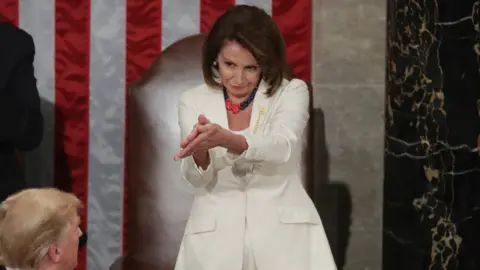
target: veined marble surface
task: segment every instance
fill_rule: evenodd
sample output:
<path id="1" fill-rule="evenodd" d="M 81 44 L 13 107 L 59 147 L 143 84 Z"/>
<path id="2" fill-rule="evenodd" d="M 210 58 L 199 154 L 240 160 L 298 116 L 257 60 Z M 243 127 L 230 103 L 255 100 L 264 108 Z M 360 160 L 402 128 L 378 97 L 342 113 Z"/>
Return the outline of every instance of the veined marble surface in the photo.
<path id="1" fill-rule="evenodd" d="M 480 270 L 480 211 L 480 152 L 480 1 L 413 0 L 409 1 L 388 0 L 386 123 L 386 138 L 385 157 L 383 270 L 430 269 Z"/>

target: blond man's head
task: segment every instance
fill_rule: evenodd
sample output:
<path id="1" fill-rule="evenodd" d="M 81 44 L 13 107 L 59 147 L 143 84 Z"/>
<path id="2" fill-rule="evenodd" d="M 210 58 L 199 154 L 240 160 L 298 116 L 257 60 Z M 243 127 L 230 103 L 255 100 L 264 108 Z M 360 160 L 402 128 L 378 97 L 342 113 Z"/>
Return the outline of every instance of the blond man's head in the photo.
<path id="1" fill-rule="evenodd" d="M 52 188 L 37 188 L 24 190 L 9 197 L 0 206 L 0 264 L 19 269 L 57 269 L 66 270 L 75 269 L 77 262 L 78 242 L 82 233 L 79 227 L 80 219 L 78 214 L 82 205 L 78 198 L 71 194 Z"/>

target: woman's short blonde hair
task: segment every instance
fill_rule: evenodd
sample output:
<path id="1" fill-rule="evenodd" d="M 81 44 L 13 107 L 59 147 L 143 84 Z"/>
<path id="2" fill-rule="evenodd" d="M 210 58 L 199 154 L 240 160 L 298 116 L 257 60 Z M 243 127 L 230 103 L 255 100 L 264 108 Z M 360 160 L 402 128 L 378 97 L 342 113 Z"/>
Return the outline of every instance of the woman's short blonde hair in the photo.
<path id="1" fill-rule="evenodd" d="M 61 239 L 71 223 L 77 216 L 82 205 L 79 199 L 74 195 L 52 188 L 34 188 L 21 191 L 7 198 L 4 202 L 0 204 L 0 265 L 23 269 L 36 269 L 41 260 L 45 257 L 50 246 L 56 243 Z"/>

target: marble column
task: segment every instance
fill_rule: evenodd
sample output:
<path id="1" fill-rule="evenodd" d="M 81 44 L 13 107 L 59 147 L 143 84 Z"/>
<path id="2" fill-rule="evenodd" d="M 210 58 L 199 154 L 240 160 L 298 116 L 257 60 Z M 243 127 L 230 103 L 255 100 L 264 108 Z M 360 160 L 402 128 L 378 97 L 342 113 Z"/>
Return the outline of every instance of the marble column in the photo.
<path id="1" fill-rule="evenodd" d="M 387 26 L 386 131 L 385 149 L 383 270 L 445 269 L 472 270 L 480 269 L 480 84 L 480 1 L 415 0 L 389 0 Z"/>

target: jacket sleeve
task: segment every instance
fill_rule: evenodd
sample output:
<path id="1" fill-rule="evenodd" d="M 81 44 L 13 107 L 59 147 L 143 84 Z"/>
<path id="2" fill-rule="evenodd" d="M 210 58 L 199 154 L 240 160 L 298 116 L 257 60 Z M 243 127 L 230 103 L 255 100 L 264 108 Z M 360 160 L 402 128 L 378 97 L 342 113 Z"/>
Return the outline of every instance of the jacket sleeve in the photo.
<path id="1" fill-rule="evenodd" d="M 44 120 L 41 111 L 39 93 L 37 88 L 33 65 L 35 52 L 35 49 L 32 37 L 25 33 L 21 33 L 23 34 L 21 41 L 18 45 L 19 51 L 19 59 L 11 71 L 7 84 L 5 104 L 1 104 L 7 110 L 2 112 L 2 126 L 5 130 L 2 135 L 6 137 L 1 139 L 11 142 L 16 149 L 25 151 L 34 149 L 40 144 L 43 134 L 43 124 Z"/>
<path id="2" fill-rule="evenodd" d="M 268 133 L 262 134 L 244 135 L 249 148 L 240 155 L 235 155 L 231 153 L 226 154 L 230 163 L 262 163 L 279 164 L 286 163 L 290 158 L 296 147 L 301 147 L 302 137 L 309 119 L 309 92 L 307 84 L 301 80 L 293 79 L 280 94 L 273 111 L 269 114 L 265 120 L 265 124 L 270 126 Z"/>
<path id="3" fill-rule="evenodd" d="M 182 159 L 180 168 L 182 177 L 189 182 L 196 188 L 202 188 L 207 186 L 215 177 L 214 160 L 215 160 L 214 151 L 209 151 L 210 159 L 210 163 L 206 170 L 204 170 L 200 167 L 196 165 L 192 156 L 187 157 Z M 180 131 L 181 136 L 180 140 L 183 140 L 190 133 L 197 121 L 199 114 L 199 112 L 186 94 L 183 94 L 180 99 L 178 106 L 178 112 Z"/>

